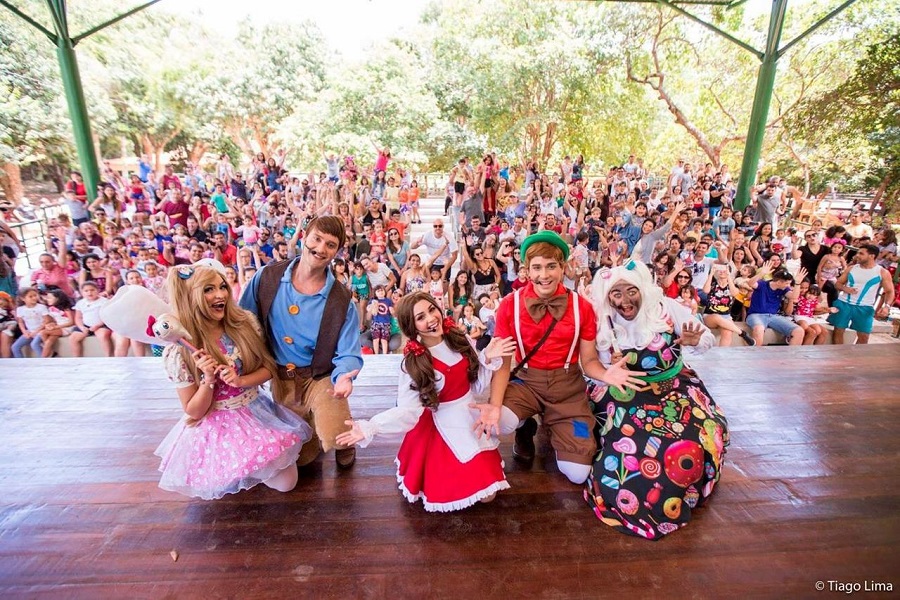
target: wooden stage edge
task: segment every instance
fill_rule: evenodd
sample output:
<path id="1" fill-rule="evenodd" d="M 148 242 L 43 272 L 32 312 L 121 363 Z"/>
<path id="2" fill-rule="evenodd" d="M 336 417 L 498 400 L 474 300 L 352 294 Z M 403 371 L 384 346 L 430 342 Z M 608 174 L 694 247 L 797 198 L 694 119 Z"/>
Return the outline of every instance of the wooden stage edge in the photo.
<path id="1" fill-rule="evenodd" d="M 863 347 L 735 348 L 714 350 L 693 363 L 729 419 L 731 441 L 722 480 L 707 507 L 697 511 L 690 526 L 656 543 L 622 535 L 596 520 L 580 491 L 558 473 L 542 432 L 539 436 L 539 456 L 530 469 L 512 461 L 510 438 L 501 445 L 511 487 L 490 504 L 451 514 L 430 514 L 403 499 L 397 489 L 393 463 L 397 442 L 379 441 L 361 451 L 354 469 L 339 473 L 329 455 L 304 470 L 296 490 L 284 495 L 261 487 L 214 502 L 197 501 L 159 490 L 155 448 L 180 415 L 177 399 L 158 359 L 42 359 L 0 361 L 0 594 L 2 598 L 472 598 L 600 598 L 626 595 L 639 598 L 819 598 L 857 589 L 900 587 L 897 553 L 900 524 L 900 344 Z M 399 356 L 368 357 L 351 402 L 356 417 L 368 417 L 394 404 Z"/>

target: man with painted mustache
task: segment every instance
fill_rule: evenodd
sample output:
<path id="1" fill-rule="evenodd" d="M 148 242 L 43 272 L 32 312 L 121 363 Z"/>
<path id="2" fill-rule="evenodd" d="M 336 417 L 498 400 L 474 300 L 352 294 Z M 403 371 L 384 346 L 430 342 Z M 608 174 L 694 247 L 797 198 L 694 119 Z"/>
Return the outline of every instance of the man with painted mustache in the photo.
<path id="1" fill-rule="evenodd" d="M 316 436 L 304 445 L 297 462 L 301 466 L 311 463 L 322 452 L 335 448 L 335 458 L 339 467 L 348 468 L 355 462 L 355 448 L 336 445 L 335 437 L 348 429 L 345 422 L 351 419 L 348 398 L 352 391 L 354 378 L 362 367 L 359 333 L 359 318 L 348 289 L 337 283 L 330 267 L 332 260 L 346 241 L 343 220 L 336 216 L 323 216 L 311 220 L 304 233 L 300 256 L 293 259 L 270 263 L 256 274 L 242 295 L 240 305 L 258 316 L 270 349 L 276 359 L 278 371 L 273 381 L 273 396 L 277 402 L 289 408 L 311 423 Z"/>

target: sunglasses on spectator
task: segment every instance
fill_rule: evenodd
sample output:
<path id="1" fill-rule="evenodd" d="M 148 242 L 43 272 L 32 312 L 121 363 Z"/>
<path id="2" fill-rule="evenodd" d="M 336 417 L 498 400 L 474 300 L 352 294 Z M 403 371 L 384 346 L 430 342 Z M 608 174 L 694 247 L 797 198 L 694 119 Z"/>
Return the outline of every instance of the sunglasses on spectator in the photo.
<path id="1" fill-rule="evenodd" d="M 676 279 L 681 280 L 687 280 L 691 278 L 689 277 L 690 276 L 680 275 L 676 277 Z"/>
<path id="2" fill-rule="evenodd" d="M 442 229 L 443 227 L 443 225 L 437 224 L 432 226 L 434 227 L 432 228 L 438 229 Z"/>

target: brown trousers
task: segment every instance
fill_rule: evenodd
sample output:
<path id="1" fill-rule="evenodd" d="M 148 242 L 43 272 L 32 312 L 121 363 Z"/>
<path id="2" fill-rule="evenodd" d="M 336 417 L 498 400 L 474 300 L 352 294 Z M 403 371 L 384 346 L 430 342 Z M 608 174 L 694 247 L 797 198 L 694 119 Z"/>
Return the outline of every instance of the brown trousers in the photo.
<path id="1" fill-rule="evenodd" d="M 349 429 L 345 421 L 351 419 L 348 398 L 335 398 L 330 376 L 318 380 L 298 375 L 293 378 L 274 377 L 273 382 L 273 395 L 276 402 L 290 409 L 310 424 L 318 440 L 313 438 L 307 444 L 317 443 L 326 452 L 334 448 L 342 449 L 346 447 L 335 445 L 335 437 Z"/>
<path id="2" fill-rule="evenodd" d="M 592 465 L 596 449 L 596 443 L 592 432 L 595 419 L 588 405 L 585 380 L 578 365 L 571 365 L 568 370 L 562 369 L 543 370 L 534 368 L 522 369 L 517 376 L 522 382 L 510 382 L 505 393 L 503 404 L 512 410 L 521 421 L 540 413 L 550 433 L 550 442 L 557 454 L 558 459 L 582 465 Z"/>

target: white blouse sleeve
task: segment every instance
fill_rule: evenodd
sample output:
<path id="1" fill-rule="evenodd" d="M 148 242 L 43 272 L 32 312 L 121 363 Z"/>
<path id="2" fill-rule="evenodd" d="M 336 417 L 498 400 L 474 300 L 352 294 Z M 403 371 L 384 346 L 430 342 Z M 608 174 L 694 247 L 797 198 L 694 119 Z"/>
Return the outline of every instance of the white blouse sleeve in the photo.
<path id="1" fill-rule="evenodd" d="M 177 344 L 171 344 L 166 346 L 163 352 L 163 358 L 166 374 L 169 380 L 175 383 L 175 388 L 183 388 L 195 384 L 194 378 L 187 366 L 179 347 Z"/>
<path id="2" fill-rule="evenodd" d="M 357 445 L 364 448 L 369 445 L 375 436 L 385 436 L 400 437 L 413 428 L 417 423 L 424 410 L 418 392 L 411 389 L 412 380 L 408 373 L 401 370 L 398 383 L 398 395 L 397 406 L 377 414 L 370 421 L 362 420 L 356 421 L 366 438 Z"/>

